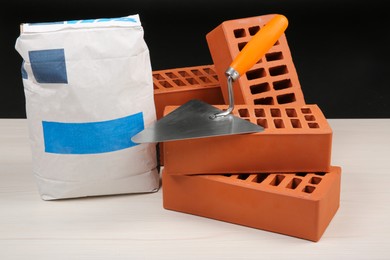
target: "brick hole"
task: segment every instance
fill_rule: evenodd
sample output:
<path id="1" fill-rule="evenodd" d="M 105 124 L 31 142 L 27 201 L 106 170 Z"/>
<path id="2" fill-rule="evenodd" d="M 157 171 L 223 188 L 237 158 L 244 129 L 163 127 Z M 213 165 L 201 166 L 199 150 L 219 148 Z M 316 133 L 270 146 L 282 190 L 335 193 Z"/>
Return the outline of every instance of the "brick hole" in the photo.
<path id="1" fill-rule="evenodd" d="M 281 117 L 281 113 L 280 109 L 275 108 L 271 108 L 273 109 L 270 109 L 271 115 L 273 117 Z"/>
<path id="2" fill-rule="evenodd" d="M 312 193 L 315 189 L 315 187 L 311 186 L 305 186 L 305 187 L 302 191 L 306 193 Z"/>
<path id="3" fill-rule="evenodd" d="M 242 43 L 238 43 L 238 48 L 240 52 L 245 46 L 246 46 L 247 42 L 240 42 Z"/>
<path id="4" fill-rule="evenodd" d="M 159 89 L 155 83 L 153 83 L 154 90 Z"/>
<path id="5" fill-rule="evenodd" d="M 264 128 L 268 128 L 268 124 L 266 119 L 257 119 L 257 125 L 262 126 Z"/>
<path id="6" fill-rule="evenodd" d="M 218 81 L 218 76 L 217 75 L 213 75 L 213 78 Z"/>
<path id="7" fill-rule="evenodd" d="M 249 71 L 246 73 L 247 79 L 250 80 L 261 78 L 266 76 L 266 74 L 265 69 L 261 68 L 259 69 L 257 69 Z"/>
<path id="8" fill-rule="evenodd" d="M 186 71 L 180 71 L 178 72 L 180 76 L 181 75 L 183 77 L 190 77 L 190 74 Z"/>
<path id="9" fill-rule="evenodd" d="M 200 79 L 200 80 L 205 83 L 211 83 L 211 80 L 208 78 L 203 76 L 198 78 Z"/>
<path id="10" fill-rule="evenodd" d="M 165 88 L 172 88 L 173 87 L 169 82 L 165 81 L 161 81 L 160 84 Z"/>
<path id="11" fill-rule="evenodd" d="M 301 112 L 304 114 L 310 114 L 311 113 L 311 109 L 309 108 L 301 108 Z"/>
<path id="12" fill-rule="evenodd" d="M 327 174 L 324 172 L 318 172 L 313 174 L 320 176 L 324 176 Z"/>
<path id="13" fill-rule="evenodd" d="M 166 75 L 170 78 L 177 78 L 177 74 L 176 76 L 175 74 L 171 72 L 167 72 Z"/>
<path id="14" fill-rule="evenodd" d="M 293 93 L 290 93 L 286 94 L 277 96 L 278 105 L 279 104 L 284 104 L 291 103 L 296 101 L 295 94 Z"/>
<path id="15" fill-rule="evenodd" d="M 255 63 L 258 64 L 264 62 L 262 60 L 264 59 L 260 59 Z"/>
<path id="16" fill-rule="evenodd" d="M 194 75 L 198 76 L 202 75 L 202 72 L 199 70 L 193 69 L 195 70 L 191 70 L 191 71 Z"/>
<path id="17" fill-rule="evenodd" d="M 299 119 L 291 119 L 291 124 L 293 128 L 302 128 L 302 126 Z"/>
<path id="18" fill-rule="evenodd" d="M 277 40 L 274 45 L 275 46 L 279 45 L 279 43 L 280 45 L 279 40 Z"/>
<path id="19" fill-rule="evenodd" d="M 308 123 L 309 128 L 319 128 L 319 127 L 318 123 Z"/>
<path id="20" fill-rule="evenodd" d="M 246 36 L 246 34 L 245 29 L 241 29 L 243 28 L 234 30 L 234 34 L 235 38 L 241 38 Z"/>
<path id="21" fill-rule="evenodd" d="M 238 110 L 240 117 L 249 117 L 249 113 L 248 109 L 238 109 Z"/>
<path id="22" fill-rule="evenodd" d="M 269 175 L 270 174 L 262 173 L 260 174 L 256 174 L 256 176 L 252 181 L 256 183 L 262 183 Z"/>
<path id="23" fill-rule="evenodd" d="M 282 119 L 274 119 L 274 123 L 275 127 L 279 129 L 284 128 L 285 128 L 285 127 L 284 123 Z"/>
<path id="24" fill-rule="evenodd" d="M 275 90 L 287 89 L 288 88 L 292 87 L 292 84 L 290 79 L 284 79 L 286 80 L 277 81 L 273 82 L 273 86 Z"/>
<path id="25" fill-rule="evenodd" d="M 315 184 L 316 185 L 320 183 L 322 179 L 323 178 L 317 177 L 312 177 L 309 181 L 310 184 Z"/>
<path id="26" fill-rule="evenodd" d="M 194 85 L 199 84 L 195 79 L 191 78 L 187 78 L 186 80 L 189 84 Z"/>
<path id="27" fill-rule="evenodd" d="M 250 86 L 250 90 L 252 94 L 257 94 L 269 91 L 270 89 L 269 83 L 265 82 L 267 83 L 264 83 L 253 85 Z"/>
<path id="28" fill-rule="evenodd" d="M 260 108 L 257 108 L 253 111 L 255 112 L 255 116 L 258 117 L 265 117 L 265 113 L 264 109 Z"/>
<path id="29" fill-rule="evenodd" d="M 267 98 L 263 98 L 255 99 L 254 102 L 255 105 L 273 105 L 274 103 L 274 99 L 271 97 L 265 97 Z"/>
<path id="30" fill-rule="evenodd" d="M 273 76 L 281 75 L 289 73 L 288 72 L 288 70 L 286 65 L 280 65 L 282 66 L 278 66 L 270 68 L 269 69 L 270 75 Z"/>
<path id="31" fill-rule="evenodd" d="M 288 117 L 297 117 L 297 114 L 295 109 L 288 109 L 290 108 L 286 109 L 286 113 Z"/>
<path id="32" fill-rule="evenodd" d="M 270 185 L 274 186 L 278 186 L 283 180 L 285 177 L 284 175 L 276 175 L 270 183 Z"/>
<path id="33" fill-rule="evenodd" d="M 296 173 L 295 175 L 300 177 L 304 177 L 308 174 L 305 172 L 298 172 L 300 173 Z"/>
<path id="34" fill-rule="evenodd" d="M 300 178 L 294 178 L 287 184 L 286 188 L 292 189 L 296 189 L 302 181 Z"/>
<path id="35" fill-rule="evenodd" d="M 249 174 L 239 174 L 238 177 L 238 179 L 242 180 L 246 180 L 249 176 Z"/>
<path id="36" fill-rule="evenodd" d="M 153 78 L 157 80 L 161 80 L 165 78 L 160 74 L 153 74 Z"/>
<path id="37" fill-rule="evenodd" d="M 305 115 L 306 122 L 307 121 L 315 121 L 315 117 L 312 115 Z"/>
<path id="38" fill-rule="evenodd" d="M 283 60 L 281 59 L 283 59 L 283 55 L 282 52 L 275 52 L 273 53 L 267 53 L 265 56 L 267 61 Z"/>
<path id="39" fill-rule="evenodd" d="M 250 35 L 252 36 L 256 34 L 260 29 L 260 26 L 252 26 L 254 27 L 249 27 L 248 30 Z"/>
<path id="40" fill-rule="evenodd" d="M 210 75 L 214 75 L 217 73 L 215 71 L 210 68 L 206 68 L 202 69 L 204 70 L 206 74 Z"/>
<path id="41" fill-rule="evenodd" d="M 172 81 L 179 86 L 185 86 L 186 84 L 182 81 L 178 79 Z"/>
<path id="42" fill-rule="evenodd" d="M 230 177 L 233 175 L 231 174 L 224 174 L 221 176 Z"/>

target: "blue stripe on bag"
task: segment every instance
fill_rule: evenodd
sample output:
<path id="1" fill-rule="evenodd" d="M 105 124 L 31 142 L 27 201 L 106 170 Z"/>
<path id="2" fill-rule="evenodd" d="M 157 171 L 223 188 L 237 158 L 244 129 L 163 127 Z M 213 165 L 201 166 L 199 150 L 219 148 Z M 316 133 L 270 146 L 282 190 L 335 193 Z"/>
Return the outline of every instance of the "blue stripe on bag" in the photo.
<path id="1" fill-rule="evenodd" d="M 45 147 L 45 152 L 49 153 L 64 154 L 92 154 L 110 152 L 128 148 L 139 144 L 131 142 L 131 137 L 144 129 L 143 112 L 113 120 L 97 122 L 79 123 L 72 123 L 52 122 L 42 121 Z"/>
<path id="2" fill-rule="evenodd" d="M 29 51 L 29 57 L 33 74 L 35 78 L 38 83 L 68 83 L 67 76 L 64 49 L 51 49 L 47 50 L 41 50 Z"/>

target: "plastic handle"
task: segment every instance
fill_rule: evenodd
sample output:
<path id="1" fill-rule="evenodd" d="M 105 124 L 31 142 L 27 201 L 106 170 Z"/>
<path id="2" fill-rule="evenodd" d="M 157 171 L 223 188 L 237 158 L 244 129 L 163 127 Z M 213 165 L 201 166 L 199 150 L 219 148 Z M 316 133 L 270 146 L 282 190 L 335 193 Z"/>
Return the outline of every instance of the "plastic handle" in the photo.
<path id="1" fill-rule="evenodd" d="M 277 14 L 259 31 L 257 32 L 236 57 L 231 64 L 230 67 L 231 68 L 238 72 L 239 76 L 240 76 L 247 72 L 251 67 L 258 62 L 267 51 L 271 48 L 284 32 L 288 25 L 288 21 L 286 17 L 282 15 Z"/>

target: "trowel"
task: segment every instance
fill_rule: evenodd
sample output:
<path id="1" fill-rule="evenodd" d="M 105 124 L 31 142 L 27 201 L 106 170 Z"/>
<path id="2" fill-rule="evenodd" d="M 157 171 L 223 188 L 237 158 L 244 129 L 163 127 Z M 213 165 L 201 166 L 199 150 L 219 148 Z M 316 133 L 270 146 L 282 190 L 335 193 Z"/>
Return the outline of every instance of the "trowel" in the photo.
<path id="1" fill-rule="evenodd" d="M 229 107 L 225 110 L 221 110 L 211 105 L 196 99 L 191 100 L 184 104 L 132 137 L 133 143 L 150 143 L 209 137 L 260 132 L 264 130 L 262 126 L 254 124 L 231 114 L 234 108 L 233 82 L 254 66 L 277 41 L 284 32 L 288 25 L 288 21 L 286 17 L 277 13 L 270 21 L 255 34 L 236 57 L 226 71 L 225 74 L 227 78 L 229 99 Z"/>

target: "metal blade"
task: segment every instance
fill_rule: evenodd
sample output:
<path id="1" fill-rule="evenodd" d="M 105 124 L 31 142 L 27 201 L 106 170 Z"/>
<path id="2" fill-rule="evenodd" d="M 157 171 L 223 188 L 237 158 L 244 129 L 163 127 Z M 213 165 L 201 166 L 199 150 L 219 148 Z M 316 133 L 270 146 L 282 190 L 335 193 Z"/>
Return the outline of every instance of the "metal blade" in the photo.
<path id="1" fill-rule="evenodd" d="M 211 116 L 222 111 L 213 106 L 198 100 L 191 100 L 159 120 L 154 123 L 154 124 L 133 136 L 131 140 L 136 143 L 147 143 L 162 142 L 178 140 L 228 135 L 261 132 L 265 128 L 230 114 L 229 115 L 212 119 Z"/>

